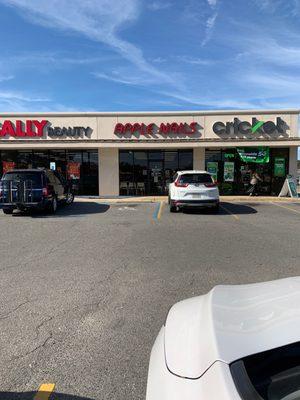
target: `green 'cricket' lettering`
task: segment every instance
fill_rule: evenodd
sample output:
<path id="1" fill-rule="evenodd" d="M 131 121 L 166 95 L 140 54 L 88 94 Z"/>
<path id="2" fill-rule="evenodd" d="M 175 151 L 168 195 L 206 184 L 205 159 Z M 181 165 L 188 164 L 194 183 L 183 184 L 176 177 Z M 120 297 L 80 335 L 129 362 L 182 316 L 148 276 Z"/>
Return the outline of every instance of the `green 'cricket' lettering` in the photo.
<path id="1" fill-rule="evenodd" d="M 264 123 L 264 121 L 258 121 L 251 129 L 252 133 L 255 133 Z"/>

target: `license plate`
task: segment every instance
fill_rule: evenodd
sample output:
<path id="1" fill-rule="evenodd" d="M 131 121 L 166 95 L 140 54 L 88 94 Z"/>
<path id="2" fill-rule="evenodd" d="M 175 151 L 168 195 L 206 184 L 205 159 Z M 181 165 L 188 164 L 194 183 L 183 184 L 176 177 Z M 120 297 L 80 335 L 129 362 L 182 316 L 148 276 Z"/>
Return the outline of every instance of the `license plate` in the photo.
<path id="1" fill-rule="evenodd" d="M 202 197 L 201 194 L 192 194 L 192 196 L 191 194 L 192 198 L 200 199 Z"/>

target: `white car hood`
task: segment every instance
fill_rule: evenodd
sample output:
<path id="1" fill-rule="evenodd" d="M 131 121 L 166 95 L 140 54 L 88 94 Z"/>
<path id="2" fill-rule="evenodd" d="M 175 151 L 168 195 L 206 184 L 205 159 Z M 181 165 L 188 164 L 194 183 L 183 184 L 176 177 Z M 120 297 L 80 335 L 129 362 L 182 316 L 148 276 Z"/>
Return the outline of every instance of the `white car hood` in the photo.
<path id="1" fill-rule="evenodd" d="M 165 356 L 167 367 L 172 373 L 182 377 L 197 379 L 216 361 L 230 363 L 246 356 L 295 342 L 300 341 L 300 277 L 279 280 L 263 283 L 244 285 L 227 285 L 217 286 L 205 295 L 189 299 L 176 304 L 171 308 L 167 318 L 165 329 Z"/>

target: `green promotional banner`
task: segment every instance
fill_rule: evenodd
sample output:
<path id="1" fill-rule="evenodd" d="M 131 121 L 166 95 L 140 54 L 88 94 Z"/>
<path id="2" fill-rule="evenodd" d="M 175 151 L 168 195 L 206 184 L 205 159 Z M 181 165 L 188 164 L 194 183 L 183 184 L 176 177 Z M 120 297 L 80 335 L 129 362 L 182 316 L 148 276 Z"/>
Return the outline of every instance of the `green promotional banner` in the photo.
<path id="1" fill-rule="evenodd" d="M 275 157 L 274 164 L 274 176 L 279 177 L 284 177 L 285 175 L 285 158 L 277 157 Z"/>
<path id="2" fill-rule="evenodd" d="M 218 174 L 218 162 L 207 162 L 207 170 L 212 176 L 215 182 L 216 180 L 217 182 Z"/>
<path id="3" fill-rule="evenodd" d="M 242 161 L 247 162 L 262 164 L 268 163 L 270 158 L 269 153 L 269 147 L 257 147 L 253 148 L 237 148 L 237 151 Z"/>
<path id="4" fill-rule="evenodd" d="M 234 162 L 230 162 L 226 161 L 224 163 L 224 182 L 233 182 L 234 180 Z"/>

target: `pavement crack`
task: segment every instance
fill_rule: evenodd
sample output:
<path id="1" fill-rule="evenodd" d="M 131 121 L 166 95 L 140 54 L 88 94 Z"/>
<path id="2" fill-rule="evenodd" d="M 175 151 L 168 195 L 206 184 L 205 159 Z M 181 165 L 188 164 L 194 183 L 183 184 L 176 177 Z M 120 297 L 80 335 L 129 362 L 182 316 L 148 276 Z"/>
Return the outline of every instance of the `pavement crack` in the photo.
<path id="1" fill-rule="evenodd" d="M 52 338 L 53 336 L 51 331 L 49 334 L 42 343 L 37 346 L 31 350 L 16 356 L 12 357 L 9 361 L 9 362 L 13 361 L 18 360 L 34 353 L 39 350 L 40 350 L 46 346 L 47 344 Z"/>
<path id="2" fill-rule="evenodd" d="M 54 316 L 52 316 L 44 320 L 39 324 L 35 327 L 36 336 L 35 340 L 37 340 L 40 334 L 40 329 L 46 324 L 54 319 Z"/>
<path id="3" fill-rule="evenodd" d="M 0 315 L 0 320 L 3 320 L 9 318 L 11 315 L 12 314 L 23 306 L 36 300 L 28 300 L 24 302 L 23 302 L 17 306 L 16 307 L 5 314 L 1 316 Z"/>
<path id="4" fill-rule="evenodd" d="M 43 342 L 38 345 L 32 349 L 30 350 L 15 356 L 10 359 L 9 361 L 13 361 L 18 360 L 34 353 L 44 348 L 53 337 L 53 334 L 51 330 L 47 335 Z M 40 331 L 43 326 L 54 319 L 54 316 L 52 316 L 46 319 L 45 319 L 38 324 L 35 328 L 35 330 L 36 336 L 34 340 L 37 341 L 40 335 Z"/>

